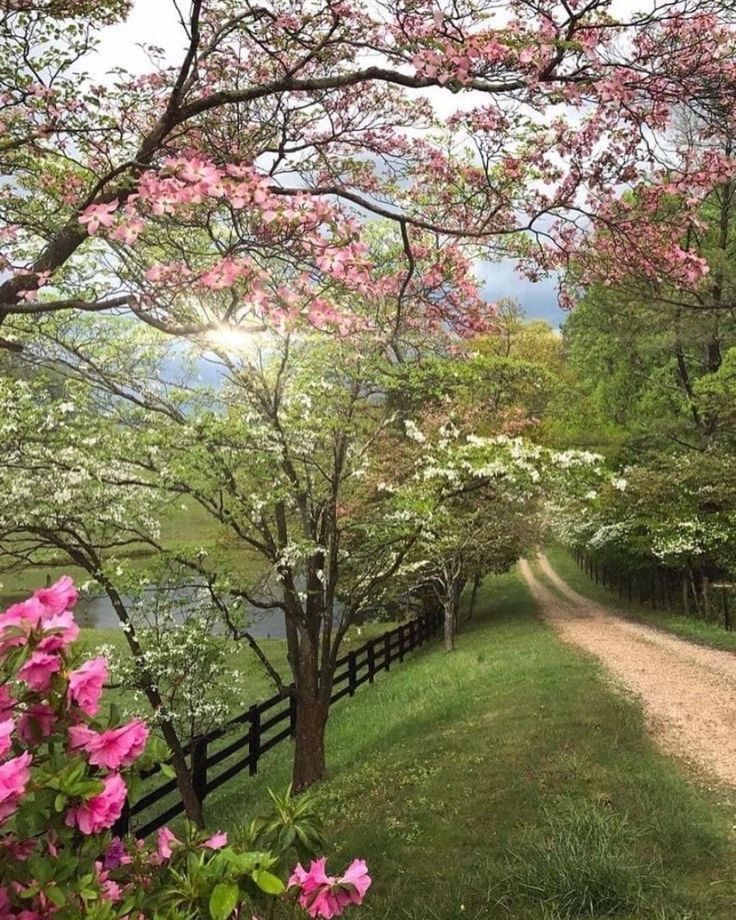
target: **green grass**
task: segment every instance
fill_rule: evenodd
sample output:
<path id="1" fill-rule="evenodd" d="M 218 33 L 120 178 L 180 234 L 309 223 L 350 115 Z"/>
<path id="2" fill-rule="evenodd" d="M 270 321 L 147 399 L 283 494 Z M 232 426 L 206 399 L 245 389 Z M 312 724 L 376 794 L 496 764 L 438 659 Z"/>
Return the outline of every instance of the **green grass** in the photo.
<path id="1" fill-rule="evenodd" d="M 255 654 L 244 641 L 232 645 L 232 652 L 229 659 L 229 669 L 240 673 L 241 679 L 237 695 L 233 695 L 230 707 L 231 715 L 240 714 L 252 704 L 272 696 L 278 691 Z M 111 629 L 81 629 L 79 644 L 80 654 L 89 656 L 96 653 L 98 649 L 111 646 L 123 655 L 128 653 L 127 645 L 121 630 Z M 291 682 L 285 639 L 259 639 L 258 643 L 272 664 L 287 684 Z M 355 627 L 349 629 L 343 641 L 343 652 L 362 646 L 368 639 L 382 634 L 397 624 L 390 622 L 377 622 L 364 624 L 359 630 Z M 107 700 L 127 708 L 133 705 L 133 697 L 124 690 L 111 689 L 105 692 Z"/>
<path id="2" fill-rule="evenodd" d="M 728 632 L 721 626 L 678 613 L 651 609 L 621 597 L 600 584 L 596 584 L 576 563 L 567 550 L 557 544 L 545 548 L 544 552 L 553 568 L 563 580 L 578 593 L 598 603 L 614 608 L 632 619 L 652 625 L 665 631 L 705 646 L 736 652 L 736 632 Z"/>
<path id="3" fill-rule="evenodd" d="M 332 846 L 329 855 L 336 869 L 357 855 L 367 859 L 376 883 L 360 913 L 363 920 L 447 920 L 459 918 L 516 918 L 617 917 L 627 920 L 711 920 L 733 918 L 736 898 L 736 855 L 731 833 L 735 807 L 730 795 L 702 790 L 691 783 L 678 766 L 656 751 L 647 737 L 640 709 L 608 687 L 595 663 L 572 652 L 536 617 L 532 600 L 516 574 L 485 580 L 477 621 L 462 635 L 457 652 L 447 656 L 437 642 L 413 654 L 404 664 L 334 709 L 327 734 L 331 777 L 316 789 Z M 210 797 L 206 807 L 210 827 L 233 828 L 263 808 L 267 785 L 280 790 L 289 780 L 291 749 L 286 744 L 263 759 L 258 778 L 239 777 Z"/>
<path id="4" fill-rule="evenodd" d="M 168 549 L 183 551 L 188 547 L 203 547 L 218 554 L 218 558 L 233 572 L 242 576 L 257 575 L 264 567 L 262 560 L 239 543 L 233 541 L 228 531 L 195 502 L 189 501 L 178 505 L 171 505 L 168 513 L 161 521 L 161 544 Z M 55 580 L 63 574 L 69 574 L 79 585 L 89 580 L 89 574 L 62 557 L 50 559 L 54 564 L 18 567 L 0 573 L 0 598 L 6 601 L 16 600 L 27 596 L 39 587 Z M 145 569 L 150 563 L 152 555 L 149 547 L 137 544 L 130 547 L 124 555 L 130 565 L 136 569 Z"/>

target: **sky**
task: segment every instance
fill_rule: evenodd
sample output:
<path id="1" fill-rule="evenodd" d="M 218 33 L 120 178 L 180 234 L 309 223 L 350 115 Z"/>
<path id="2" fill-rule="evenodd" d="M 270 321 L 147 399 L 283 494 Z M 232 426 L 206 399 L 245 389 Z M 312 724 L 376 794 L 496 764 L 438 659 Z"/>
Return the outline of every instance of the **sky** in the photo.
<path id="1" fill-rule="evenodd" d="M 173 63 L 179 61 L 184 44 L 184 36 L 172 0 L 134 0 L 132 12 L 125 22 L 107 28 L 103 31 L 98 49 L 93 58 L 87 59 L 86 66 L 90 72 L 102 78 L 106 72 L 115 67 L 124 67 L 133 72 L 145 72 L 150 69 L 148 59 L 138 45 L 143 42 L 163 48 L 167 59 Z M 557 327 L 564 319 L 566 314 L 558 308 L 555 282 L 552 278 L 533 283 L 517 274 L 513 262 L 508 260 L 501 263 L 482 262 L 478 264 L 478 274 L 482 282 L 482 293 L 491 302 L 505 297 L 519 300 L 529 318 L 542 318 Z M 444 101 L 449 95 L 440 91 L 440 108 L 445 109 Z M 188 8 L 187 0 L 182 1 L 182 8 Z M 456 97 L 452 96 L 450 104 L 456 105 Z M 632 0 L 618 0 L 628 5 Z"/>

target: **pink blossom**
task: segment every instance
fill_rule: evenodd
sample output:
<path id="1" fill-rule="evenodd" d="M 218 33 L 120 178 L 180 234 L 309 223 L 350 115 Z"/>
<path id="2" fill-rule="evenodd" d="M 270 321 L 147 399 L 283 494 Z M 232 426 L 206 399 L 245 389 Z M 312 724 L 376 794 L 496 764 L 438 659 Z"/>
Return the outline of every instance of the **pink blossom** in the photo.
<path id="1" fill-rule="evenodd" d="M 126 851 L 125 847 L 120 837 L 116 836 L 112 838 L 110 845 L 104 854 L 103 863 L 104 868 L 108 870 L 113 870 L 122 865 L 130 864 L 133 861 Z"/>
<path id="2" fill-rule="evenodd" d="M 132 765 L 143 752 L 149 733 L 147 726 L 140 720 L 134 720 L 116 729 L 110 729 L 99 733 L 84 726 L 71 726 L 69 731 L 72 750 L 83 749 L 88 755 L 89 764 L 114 770 Z"/>
<path id="3" fill-rule="evenodd" d="M 48 652 L 60 650 L 78 639 L 80 630 L 75 621 L 73 614 L 69 609 L 65 611 L 51 616 L 42 623 L 45 635 L 38 645 L 39 650 Z"/>
<path id="4" fill-rule="evenodd" d="M 120 885 L 109 877 L 109 870 L 104 866 L 102 861 L 95 861 L 94 866 L 97 879 L 101 886 L 103 894 L 105 899 L 114 903 L 120 900 L 122 896 L 122 891 Z"/>
<path id="5" fill-rule="evenodd" d="M 102 687 L 108 676 L 107 661 L 103 658 L 99 657 L 94 659 L 90 659 L 69 675 L 69 697 L 88 715 L 93 716 L 97 714 Z"/>
<path id="6" fill-rule="evenodd" d="M 0 758 L 6 757 L 11 748 L 11 737 L 16 725 L 11 717 L 0 722 Z"/>
<path id="7" fill-rule="evenodd" d="M 227 833 L 222 832 L 218 832 L 206 840 L 201 845 L 201 847 L 216 850 L 226 846 L 228 841 Z"/>
<path id="8" fill-rule="evenodd" d="M 85 225 L 89 234 L 94 235 L 101 226 L 108 227 L 112 225 L 113 221 L 113 213 L 117 210 L 118 204 L 117 200 L 105 203 L 90 205 L 79 218 L 79 222 Z"/>
<path id="9" fill-rule="evenodd" d="M 21 717 L 19 724 L 19 733 L 22 739 L 29 745 L 37 742 L 41 738 L 45 738 L 53 732 L 56 720 L 56 715 L 53 709 L 47 703 L 37 702 L 29 706 Z"/>
<path id="10" fill-rule="evenodd" d="M 72 826 L 76 825 L 83 834 L 87 835 L 96 834 L 111 827 L 121 815 L 126 796 L 127 790 L 125 783 L 119 774 L 113 773 L 106 776 L 102 779 L 104 786 L 103 791 L 91 797 L 68 812 L 65 820 L 67 825 Z"/>
<path id="11" fill-rule="evenodd" d="M 6 685 L 0 685 L 0 718 L 5 717 L 13 712 L 17 702 L 8 689 Z"/>
<path id="12" fill-rule="evenodd" d="M 143 230 L 145 225 L 140 219 L 134 219 L 117 227 L 113 234 L 114 238 L 128 245 L 132 245 L 137 241 L 138 237 Z"/>
<path id="13" fill-rule="evenodd" d="M 17 757 L 10 759 L 0 766 L 0 822 L 4 821 L 7 817 L 14 813 L 24 794 L 26 786 L 30 778 L 30 766 L 32 762 L 32 755 L 27 751 Z"/>
<path id="14" fill-rule="evenodd" d="M 0 656 L 11 649 L 25 645 L 31 632 L 39 623 L 43 614 L 43 607 L 34 597 L 20 603 L 12 605 L 0 615 Z"/>
<path id="15" fill-rule="evenodd" d="M 61 667 L 61 660 L 57 655 L 42 651 L 35 651 L 18 671 L 18 678 L 25 683 L 32 689 L 38 691 L 45 691 L 50 685 L 53 674 L 59 671 Z"/>
<path id="16" fill-rule="evenodd" d="M 181 845 L 181 843 L 175 835 L 170 831 L 168 827 L 163 827 L 158 830 L 157 839 L 157 850 L 159 857 L 163 860 L 169 859 L 172 854 L 172 845 Z"/>
<path id="17" fill-rule="evenodd" d="M 353 904 L 360 905 L 371 882 L 365 862 L 361 860 L 354 860 L 341 878 L 326 875 L 326 858 L 313 860 L 308 872 L 298 863 L 287 885 L 300 889 L 299 903 L 312 918 L 321 917 L 327 920 L 342 913 L 346 906 Z"/>
<path id="18" fill-rule="evenodd" d="M 65 575 L 60 577 L 54 584 L 46 588 L 42 588 L 35 591 L 32 597 L 41 604 L 45 615 L 54 616 L 64 613 L 76 604 L 78 597 L 78 593 L 71 578 Z"/>

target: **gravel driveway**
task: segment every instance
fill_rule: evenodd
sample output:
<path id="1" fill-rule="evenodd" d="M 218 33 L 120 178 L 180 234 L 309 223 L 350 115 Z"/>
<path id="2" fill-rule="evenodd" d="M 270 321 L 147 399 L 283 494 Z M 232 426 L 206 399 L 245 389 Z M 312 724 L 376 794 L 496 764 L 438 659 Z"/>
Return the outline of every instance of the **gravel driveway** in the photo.
<path id="1" fill-rule="evenodd" d="M 723 782 L 736 786 L 736 654 L 702 647 L 616 615 L 615 610 L 601 606 L 574 591 L 553 570 L 544 556 L 538 558 L 541 571 L 556 590 L 534 575 L 527 560 L 521 560 L 520 571 L 544 616 L 564 640 L 595 656 L 615 677 L 616 681 L 640 699 L 653 734 L 665 749 Z"/>

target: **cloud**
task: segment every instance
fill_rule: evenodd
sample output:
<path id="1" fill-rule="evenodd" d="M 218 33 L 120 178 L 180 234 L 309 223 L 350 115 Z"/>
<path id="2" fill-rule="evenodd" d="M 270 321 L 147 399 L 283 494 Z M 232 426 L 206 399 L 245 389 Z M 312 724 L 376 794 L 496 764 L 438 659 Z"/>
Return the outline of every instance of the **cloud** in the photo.
<path id="1" fill-rule="evenodd" d="M 478 262 L 477 272 L 482 282 L 482 293 L 488 300 L 497 300 L 503 298 L 512 298 L 518 300 L 528 317 L 544 319 L 552 325 L 557 326 L 564 321 L 566 313 L 558 307 L 557 298 L 556 282 L 554 278 L 548 278 L 538 282 L 532 282 L 517 273 L 513 260 L 503 260 L 499 262 Z"/>

